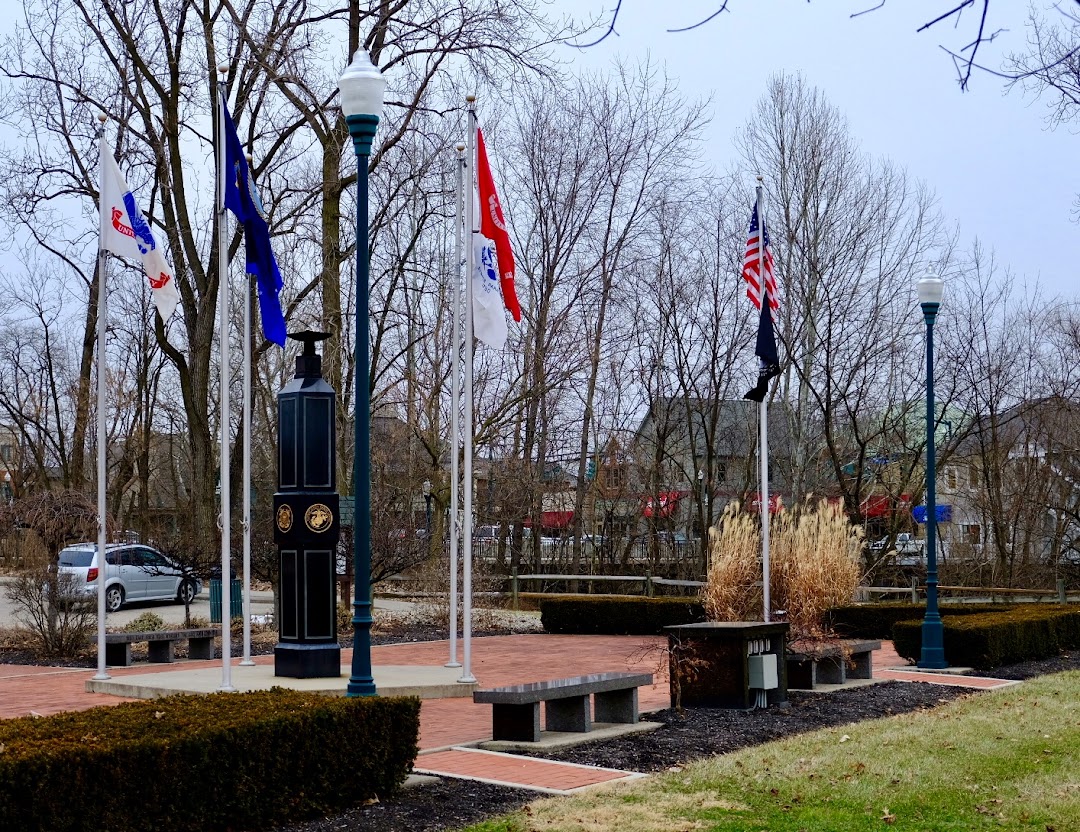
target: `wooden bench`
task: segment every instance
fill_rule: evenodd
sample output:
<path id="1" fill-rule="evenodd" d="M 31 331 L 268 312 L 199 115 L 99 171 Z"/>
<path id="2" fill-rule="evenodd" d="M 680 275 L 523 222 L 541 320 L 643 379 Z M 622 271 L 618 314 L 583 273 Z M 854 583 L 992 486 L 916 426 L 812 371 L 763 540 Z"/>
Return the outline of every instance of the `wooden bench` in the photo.
<path id="1" fill-rule="evenodd" d="M 545 731 L 589 732 L 594 722 L 635 724 L 638 720 L 638 687 L 652 684 L 652 673 L 607 672 L 596 674 L 474 691 L 474 702 L 493 704 L 493 740 L 536 742 L 540 740 L 540 702 L 545 702 Z M 595 698 L 594 707 L 590 708 L 590 694 Z"/>
<path id="2" fill-rule="evenodd" d="M 787 683 L 789 688 L 812 689 L 818 684 L 844 684 L 847 679 L 872 679 L 872 651 L 880 649 L 882 642 L 871 640 L 845 640 L 845 641 L 818 646 L 809 652 L 787 652 Z"/>
<path id="3" fill-rule="evenodd" d="M 105 633 L 105 651 L 106 664 L 110 666 L 128 666 L 132 664 L 131 647 L 134 643 L 148 643 L 148 661 L 158 663 L 170 663 L 175 661 L 174 650 L 176 642 L 186 640 L 188 644 L 188 656 L 192 659 L 214 659 L 213 638 L 220 633 L 216 628 L 197 628 L 180 630 Z"/>

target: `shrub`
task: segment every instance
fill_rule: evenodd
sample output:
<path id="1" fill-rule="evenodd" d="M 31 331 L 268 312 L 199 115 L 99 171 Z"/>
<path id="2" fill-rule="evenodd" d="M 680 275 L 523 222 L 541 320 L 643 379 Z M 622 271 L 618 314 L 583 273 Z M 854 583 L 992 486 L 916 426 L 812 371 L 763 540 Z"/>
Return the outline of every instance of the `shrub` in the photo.
<path id="1" fill-rule="evenodd" d="M 153 632 L 166 629 L 166 625 L 163 619 L 155 613 L 147 611 L 142 613 L 126 625 L 123 629 L 126 632 Z"/>
<path id="2" fill-rule="evenodd" d="M 924 618 L 926 605 L 897 602 L 877 603 L 839 606 L 829 609 L 825 615 L 825 622 L 828 629 L 845 638 L 891 639 L 895 622 Z M 939 609 L 942 615 L 955 616 L 1007 611 L 1014 608 L 1010 605 L 996 604 L 942 604 Z"/>
<path id="3" fill-rule="evenodd" d="M 705 621 L 705 609 L 699 600 L 687 598 L 655 598 L 615 596 L 581 596 L 546 599 L 540 602 L 542 624 L 546 632 L 556 633 L 623 635 L 650 635 L 662 633 L 665 626 Z"/>
<path id="4" fill-rule="evenodd" d="M 162 832 L 265 828 L 285 821 L 336 811 L 394 791 L 403 781 L 417 753 L 419 702 L 416 698 L 339 698 L 276 689 L 256 693 L 183 696 L 128 703 L 36 719 L 10 719 L 0 724 L 0 829 L 46 829 L 56 832 L 90 829 L 153 829 Z"/>
<path id="5" fill-rule="evenodd" d="M 96 620 L 96 599 L 76 593 L 77 578 L 65 573 L 58 573 L 44 564 L 30 569 L 15 577 L 5 589 L 8 600 L 12 603 L 15 619 L 29 630 L 33 643 L 33 648 L 47 658 L 70 658 L 79 655 L 89 645 L 89 636 Z"/>
<path id="6" fill-rule="evenodd" d="M 951 666 L 968 666 L 983 670 L 1022 661 L 1039 659 L 1055 655 L 1062 650 L 1080 647 L 1080 610 L 1054 605 L 1033 604 L 1016 607 L 1004 612 L 993 612 L 960 616 L 946 615 L 942 617 L 945 659 Z M 899 655 L 917 661 L 921 652 L 921 620 L 898 621 L 893 630 L 894 645 Z"/>
<path id="7" fill-rule="evenodd" d="M 860 579 L 861 530 L 851 524 L 840 506 L 821 501 L 815 506 L 805 505 L 794 511 L 782 510 L 770 521 L 770 587 L 772 608 L 784 610 L 791 627 L 792 638 L 821 636 L 826 632 L 825 613 L 829 608 L 851 600 Z M 705 594 L 705 605 L 710 620 L 756 620 L 761 618 L 762 606 L 760 553 L 761 537 L 756 516 L 741 511 L 737 504 L 728 504 L 719 531 L 710 530 L 710 566 Z"/>

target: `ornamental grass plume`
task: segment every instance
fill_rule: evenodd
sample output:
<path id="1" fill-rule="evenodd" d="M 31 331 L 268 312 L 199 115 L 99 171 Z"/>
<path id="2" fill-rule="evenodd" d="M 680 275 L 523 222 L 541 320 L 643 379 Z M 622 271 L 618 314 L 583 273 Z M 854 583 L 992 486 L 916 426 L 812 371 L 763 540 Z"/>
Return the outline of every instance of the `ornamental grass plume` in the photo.
<path id="1" fill-rule="evenodd" d="M 770 567 L 774 606 L 786 611 L 792 638 L 813 638 L 827 635 L 824 619 L 827 609 L 851 602 L 861 577 L 860 561 L 862 545 L 862 529 L 852 525 L 841 505 L 821 500 L 815 505 L 806 503 L 796 511 L 781 511 L 771 525 Z"/>
<path id="2" fill-rule="evenodd" d="M 851 524 L 841 506 L 822 500 L 815 505 L 808 503 L 793 510 L 782 509 L 772 517 L 770 525 L 770 584 L 773 610 L 785 610 L 792 640 L 825 636 L 824 616 L 828 608 L 850 602 L 860 581 L 861 530 Z M 706 612 L 711 621 L 762 620 L 761 563 L 761 536 L 758 515 L 741 511 L 739 504 L 733 503 L 726 508 L 718 529 L 710 529 L 710 565 L 704 599 Z"/>
<path id="3" fill-rule="evenodd" d="M 754 515 L 742 511 L 738 501 L 727 504 L 718 526 L 710 527 L 710 561 L 703 601 L 708 619 L 720 621 L 759 620 L 762 612 L 761 571 L 760 565 L 761 539 L 759 523 Z"/>

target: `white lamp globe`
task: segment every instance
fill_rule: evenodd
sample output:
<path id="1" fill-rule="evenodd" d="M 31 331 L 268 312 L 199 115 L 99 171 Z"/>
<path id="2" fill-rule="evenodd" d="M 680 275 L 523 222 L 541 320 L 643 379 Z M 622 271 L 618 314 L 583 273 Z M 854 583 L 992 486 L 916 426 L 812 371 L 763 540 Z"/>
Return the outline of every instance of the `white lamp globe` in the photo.
<path id="1" fill-rule="evenodd" d="M 372 63 L 366 50 L 360 47 L 354 54 L 352 60 L 339 81 L 342 110 L 346 117 L 356 115 L 372 115 L 377 118 L 381 116 L 384 98 L 385 78 Z"/>
<path id="2" fill-rule="evenodd" d="M 916 286 L 920 304 L 929 304 L 940 305 L 942 299 L 944 282 L 940 277 L 933 273 L 929 273 L 917 281 Z"/>

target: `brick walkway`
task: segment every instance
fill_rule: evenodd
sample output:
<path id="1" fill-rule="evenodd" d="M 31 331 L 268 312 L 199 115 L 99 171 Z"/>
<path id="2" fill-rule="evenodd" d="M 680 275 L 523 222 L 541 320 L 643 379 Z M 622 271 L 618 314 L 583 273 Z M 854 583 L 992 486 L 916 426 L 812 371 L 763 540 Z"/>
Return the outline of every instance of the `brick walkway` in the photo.
<path id="1" fill-rule="evenodd" d="M 639 689 L 639 701 L 642 712 L 669 707 L 665 658 L 661 650 L 666 640 L 658 637 L 523 635 L 473 639 L 473 674 L 484 687 L 530 682 L 605 671 L 653 672 L 655 685 Z M 562 792 L 625 777 L 633 773 L 541 761 L 527 762 L 517 756 L 458 748 L 491 738 L 491 708 L 466 698 L 423 700 L 421 711 L 420 749 L 416 769 L 449 775 L 520 785 L 544 791 Z M 0 718 L 78 710 L 126 701 L 120 697 L 86 692 L 85 685 L 95 670 L 6 665 L 0 665 Z M 889 642 L 883 642 L 882 650 L 874 652 L 874 677 L 992 689 L 1012 683 L 999 680 L 887 669 L 904 665 Z M 373 665 L 442 665 L 450 658 L 446 641 L 379 646 L 372 649 Z M 178 665 L 144 665 L 109 670 L 113 677 L 176 670 Z M 212 662 L 185 662 L 182 666 L 221 666 L 220 659 Z M 257 664 L 272 664 L 274 656 L 257 656 Z M 352 651 L 345 649 L 342 658 L 347 665 Z"/>

